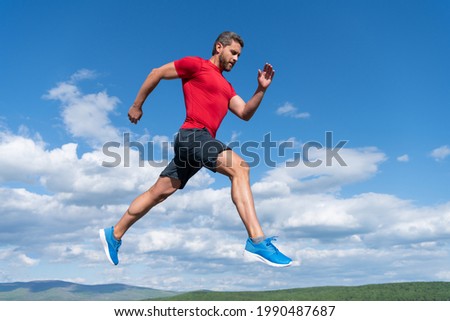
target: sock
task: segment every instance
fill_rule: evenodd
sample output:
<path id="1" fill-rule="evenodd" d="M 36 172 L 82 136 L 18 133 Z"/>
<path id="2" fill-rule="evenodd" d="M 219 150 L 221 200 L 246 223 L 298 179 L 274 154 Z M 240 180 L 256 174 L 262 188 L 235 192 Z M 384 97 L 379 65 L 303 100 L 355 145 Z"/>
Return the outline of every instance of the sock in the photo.
<path id="1" fill-rule="evenodd" d="M 254 238 L 250 238 L 251 240 L 254 244 L 258 244 L 264 241 L 265 240 L 265 236 L 264 235 L 259 237 Z"/>

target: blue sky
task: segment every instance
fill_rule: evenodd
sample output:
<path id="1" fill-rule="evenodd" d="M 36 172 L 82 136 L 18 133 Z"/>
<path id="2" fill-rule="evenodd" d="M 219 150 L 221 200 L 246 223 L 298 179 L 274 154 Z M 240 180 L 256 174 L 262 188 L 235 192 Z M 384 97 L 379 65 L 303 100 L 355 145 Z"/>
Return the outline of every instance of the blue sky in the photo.
<path id="1" fill-rule="evenodd" d="M 416 280 L 450 280 L 449 251 L 450 229 L 450 201 L 447 190 L 450 173 L 450 136 L 447 123 L 450 113 L 450 4 L 446 1 L 234 1 L 224 3 L 205 1 L 78 1 L 73 3 L 56 1 L 5 1 L 0 2 L 0 89 L 0 215 L 0 282 L 46 279 L 62 279 L 91 284 L 117 282 L 167 289 L 251 290 L 340 284 L 345 285 Z M 160 173 L 161 167 L 139 167 L 137 150 L 131 152 L 131 167 L 104 168 L 102 162 L 110 160 L 102 151 L 102 145 L 109 141 L 122 142 L 124 132 L 139 142 L 170 142 L 185 116 L 180 81 L 162 81 L 144 106 L 144 117 L 136 127 L 128 122 L 127 110 L 150 69 L 188 55 L 209 57 L 214 39 L 224 30 L 237 31 L 246 41 L 240 60 L 231 73 L 225 75 L 242 98 L 249 99 L 256 87 L 257 70 L 267 61 L 275 67 L 276 77 L 255 117 L 248 123 L 228 114 L 217 136 L 225 142 L 262 142 L 268 132 L 278 146 L 286 141 L 293 144 L 284 157 L 272 154 L 276 167 L 261 162 L 252 168 L 252 183 L 258 212 L 267 235 L 280 235 L 278 246 L 301 264 L 279 271 L 241 259 L 246 233 L 230 200 L 228 180 L 203 170 L 189 184 L 137 224 L 124 239 L 119 267 L 109 266 L 97 239 L 97 229 L 114 224 L 134 197 L 149 187 Z M 325 145 L 325 132 L 333 132 L 333 147 L 340 141 L 348 141 L 339 153 L 347 165 L 288 167 L 285 163 L 309 141 Z M 310 149 L 310 157 L 325 160 L 325 150 Z M 263 157 L 262 147 L 251 150 Z"/>

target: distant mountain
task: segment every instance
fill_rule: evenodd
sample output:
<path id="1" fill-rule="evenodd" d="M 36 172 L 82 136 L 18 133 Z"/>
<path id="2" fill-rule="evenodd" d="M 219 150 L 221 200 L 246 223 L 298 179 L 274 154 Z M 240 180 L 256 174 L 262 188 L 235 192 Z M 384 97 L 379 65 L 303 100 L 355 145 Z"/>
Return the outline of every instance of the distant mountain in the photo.
<path id="1" fill-rule="evenodd" d="M 180 292 L 165 291 L 142 287 L 132 286 L 121 284 L 87 285 L 61 281 L 34 281 L 30 282 L 0 283 L 0 300 L 3 301 L 93 301 L 107 301 L 109 300 L 128 301 L 159 298 L 164 298 L 179 294 Z"/>

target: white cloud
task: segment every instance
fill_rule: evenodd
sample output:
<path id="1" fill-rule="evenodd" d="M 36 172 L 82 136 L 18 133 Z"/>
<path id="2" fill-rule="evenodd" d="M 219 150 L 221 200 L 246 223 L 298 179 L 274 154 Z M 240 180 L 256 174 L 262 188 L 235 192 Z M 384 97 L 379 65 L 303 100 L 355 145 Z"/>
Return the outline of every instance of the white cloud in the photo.
<path id="1" fill-rule="evenodd" d="M 18 259 L 21 263 L 26 265 L 27 266 L 34 266 L 38 264 L 39 262 L 39 260 L 35 259 L 33 259 L 22 253 L 18 255 Z"/>
<path id="2" fill-rule="evenodd" d="M 8 262 L 12 265 L 10 266 L 23 267 L 21 266 L 30 267 L 35 266 L 39 264 L 39 259 L 34 259 L 19 250 L 19 249 L 8 246 L 9 247 L 5 247 L 1 248 L 0 246 L 0 260 L 5 261 L 3 262 Z"/>
<path id="3" fill-rule="evenodd" d="M 132 240 L 137 243 L 137 249 L 138 253 L 152 253 L 159 256 L 174 256 L 181 260 L 191 261 L 195 259 L 199 259 L 206 261 L 216 260 L 216 264 L 222 264 L 230 260 L 243 260 L 242 254 L 245 239 L 241 240 L 224 233 L 220 233 L 221 237 L 217 237 L 218 233 L 221 229 L 205 227 L 201 228 L 191 227 L 189 229 L 181 228 L 172 228 L 160 227 L 156 230 L 153 230 L 139 235 Z M 205 257 L 206 252 L 208 256 L 207 260 Z"/>
<path id="4" fill-rule="evenodd" d="M 407 154 L 403 154 L 405 155 L 400 155 L 402 156 L 397 157 L 397 161 L 402 162 L 409 162 L 409 155 Z"/>
<path id="5" fill-rule="evenodd" d="M 450 149 L 447 145 L 443 145 L 445 146 L 442 146 L 433 150 L 430 155 L 437 161 L 441 161 L 445 159 L 446 157 L 450 155 Z"/>
<path id="6" fill-rule="evenodd" d="M 75 72 L 70 78 L 70 83 L 74 83 L 78 82 L 82 80 L 93 79 L 97 78 L 98 75 L 97 74 L 95 71 L 83 68 Z"/>
<path id="7" fill-rule="evenodd" d="M 205 288 L 218 290 L 257 289 L 329 284 L 347 284 L 394 281 L 412 277 L 446 277 L 441 260 L 446 261 L 445 245 L 450 238 L 450 203 L 429 207 L 421 207 L 391 195 L 368 193 L 346 198 L 332 192 L 347 184 L 363 180 L 375 175 L 386 156 L 375 148 L 344 149 L 341 155 L 349 166 L 276 168 L 269 171 L 266 178 L 256 182 L 253 186 L 258 215 L 267 235 L 281 235 L 277 246 L 303 265 L 297 270 L 296 266 L 285 271 L 268 270 L 265 266 L 247 262 L 242 257 L 246 233 L 230 197 L 229 188 L 218 189 L 199 184 L 177 192 L 134 226 L 126 236 L 120 254 L 122 270 L 115 270 L 115 278 L 122 282 L 181 290 Z M 53 188 L 57 193 L 45 195 L 21 189 L 0 188 L 1 241 L 18 249 L 28 247 L 27 252 L 13 249 L 0 251 L 0 258 L 16 253 L 15 257 L 25 266 L 42 267 L 49 265 L 90 266 L 101 271 L 107 264 L 97 238 L 97 229 L 114 224 L 126 208 L 129 201 L 115 205 L 117 196 L 123 193 L 124 185 L 130 185 L 129 197 L 139 194 L 135 184 L 148 187 L 153 178 L 138 178 L 144 173 L 157 176 L 159 171 L 152 174 L 145 168 L 111 168 L 106 171 L 100 167 L 100 151 L 94 151 L 76 157 L 76 146 L 70 145 L 48 150 L 43 142 L 35 143 L 33 139 L 3 134 L 6 141 L 24 144 L 32 150 L 37 163 L 52 164 L 46 167 L 37 167 L 29 173 L 45 176 L 44 186 Z M 87 277 L 87 283 L 100 283 L 110 281 L 111 274 L 107 273 L 93 280 Z M 268 275 L 282 282 L 277 284 L 260 284 L 261 275 Z M 160 283 L 160 279 L 170 278 L 177 276 L 173 282 Z M 5 277 L 18 279 L 13 269 Z M 254 273 L 250 278 L 245 270 L 251 267 Z M 209 181 L 211 177 L 207 171 L 202 179 Z M 153 277 L 142 272 L 151 268 Z M 66 201 L 74 198 L 80 199 L 76 204 Z M 40 259 L 31 258 L 25 253 L 32 253 Z M 434 263 L 426 266 L 422 262 Z"/>
<path id="8" fill-rule="evenodd" d="M 112 124 L 109 118 L 109 114 L 114 111 L 120 100 L 116 97 L 107 95 L 106 91 L 90 94 L 83 94 L 73 82 L 91 77 L 93 77 L 93 72 L 86 70 L 80 70 L 72 76 L 70 81 L 60 83 L 55 87 L 49 90 L 47 94 L 43 96 L 46 99 L 60 101 L 62 109 L 61 113 L 65 126 L 69 133 L 75 137 L 86 139 L 92 146 L 98 146 L 108 141 L 117 141 L 120 136 L 119 132 Z"/>
<path id="9" fill-rule="evenodd" d="M 262 182 L 273 184 L 275 182 L 287 184 L 292 189 L 306 193 L 314 193 L 340 190 L 342 186 L 352 183 L 365 180 L 371 177 L 377 173 L 379 165 L 386 160 L 385 154 L 375 148 L 360 148 L 356 149 L 344 148 L 340 149 L 337 153 L 346 166 L 344 166 L 335 159 L 330 159 L 332 155 L 329 150 L 324 148 L 320 149 L 313 148 L 309 150 L 308 157 L 309 161 L 318 163 L 316 167 L 311 167 L 300 158 L 296 161 L 289 161 L 280 165 L 276 168 L 268 171 Z M 327 153 L 329 160 L 327 163 Z"/>
<path id="10" fill-rule="evenodd" d="M 137 150 L 129 150 L 129 167 L 124 167 L 124 149 L 113 150 L 122 161 L 117 167 L 109 168 L 102 166 L 102 161 L 109 161 L 108 157 L 100 150 L 95 150 L 82 154 L 80 158 L 77 154 L 77 144 L 70 143 L 54 149 L 48 149 L 43 141 L 17 135 L 7 132 L 0 132 L 0 154 L 9 156 L 0 158 L 0 182 L 17 181 L 28 183 L 41 184 L 49 191 L 55 193 L 58 198 L 65 201 L 88 202 L 95 204 L 102 204 L 109 203 L 113 200 L 119 201 L 127 198 L 139 191 L 143 191 L 148 188 L 152 181 L 157 178 L 162 168 L 152 167 L 145 161 L 143 167 L 139 167 L 139 155 Z M 211 183 L 210 176 L 202 175 L 197 178 L 198 184 Z"/>
<path id="11" fill-rule="evenodd" d="M 439 271 L 436 275 L 437 278 L 441 280 L 449 282 L 450 280 L 450 270 L 442 270 L 444 271 Z"/>
<path id="12" fill-rule="evenodd" d="M 273 229 L 287 234 L 324 240 L 348 239 L 353 241 L 358 240 L 371 247 L 377 247 L 392 246 L 400 244 L 424 244 L 428 242 L 442 240 L 450 237 L 450 203 L 434 207 L 416 207 L 411 202 L 403 200 L 391 195 L 368 193 L 355 196 L 351 198 L 340 198 L 331 194 L 318 194 L 304 195 L 296 193 L 291 193 L 283 197 L 277 196 L 270 198 L 256 199 L 263 221 L 270 222 Z"/>
<path id="13" fill-rule="evenodd" d="M 241 135 L 242 134 L 241 132 L 233 131 L 231 135 L 231 137 L 229 141 L 229 142 L 226 143 L 229 144 L 232 142 L 236 142 Z"/>
<path id="14" fill-rule="evenodd" d="M 308 167 L 302 162 L 290 167 L 284 163 L 268 170 L 262 179 L 255 181 L 252 187 L 259 218 L 266 235 L 280 235 L 277 247 L 303 265 L 285 269 L 272 269 L 257 263 L 247 262 L 241 257 L 247 233 L 231 200 L 229 187 L 218 188 L 213 185 L 214 177 L 209 171 L 200 171 L 189 183 L 185 190 L 179 191 L 156 207 L 126 234 L 120 254 L 121 262 L 119 267 L 110 270 L 98 240 L 97 230 L 114 224 L 126 209 L 130 201 L 154 182 L 163 168 L 139 167 L 139 156 L 137 150 L 130 150 L 130 167 L 123 167 L 124 148 L 114 149 L 122 161 L 118 167 L 104 168 L 101 163 L 107 159 L 98 145 L 102 138 L 118 132 L 108 118 L 113 109 L 105 107 L 115 99 L 104 93 L 83 95 L 74 82 L 95 76 L 88 71 L 81 71 L 49 91 L 49 96 L 61 102 L 63 109 L 63 120 L 72 134 L 95 142 L 88 151 L 78 155 L 78 144 L 68 143 L 50 149 L 39 134 L 32 135 L 24 126 L 16 135 L 1 127 L 0 134 L 0 208 L 2 222 L 0 229 L 0 269 L 5 272 L 0 277 L 5 280 L 20 280 L 27 274 L 39 280 L 39 271 L 52 271 L 54 278 L 69 279 L 71 271 L 92 271 L 82 275 L 87 283 L 121 282 L 177 290 L 211 289 L 215 290 L 266 289 L 341 284 L 355 284 L 410 280 L 448 280 L 448 245 L 450 238 L 450 203 L 425 207 L 392 195 L 373 193 L 343 196 L 339 193 L 344 186 L 369 179 L 378 173 L 387 156 L 376 148 L 342 148 L 338 153 L 348 166 L 343 166 L 335 160 L 327 166 L 327 149 L 309 149 L 309 160 L 323 160 L 319 167 Z M 85 106 L 90 106 L 111 130 L 98 135 L 92 132 L 93 124 L 81 128 L 67 119 L 77 120 L 90 110 Z M 297 114 L 295 107 L 286 104 L 279 113 L 290 116 Z M 153 141 L 160 144 L 168 141 L 168 137 L 155 135 Z M 444 159 L 447 155 L 444 148 L 432 157 Z M 397 159 L 404 162 L 407 154 Z"/>
<path id="15" fill-rule="evenodd" d="M 277 108 L 276 113 L 277 115 L 286 116 L 294 118 L 305 119 L 310 117 L 310 114 L 307 112 L 298 112 L 298 109 L 292 104 L 288 102 L 285 103 L 285 104 Z"/>
<path id="16" fill-rule="evenodd" d="M 2 156 L 0 159 L 0 181 L 18 180 L 19 181 L 29 182 L 34 180 L 36 175 L 40 174 L 48 165 L 48 159 L 42 159 L 45 147 L 45 143 L 39 139 L 32 139 L 30 138 L 12 134 L 6 131 L 7 132 L 0 132 L 0 153 Z"/>

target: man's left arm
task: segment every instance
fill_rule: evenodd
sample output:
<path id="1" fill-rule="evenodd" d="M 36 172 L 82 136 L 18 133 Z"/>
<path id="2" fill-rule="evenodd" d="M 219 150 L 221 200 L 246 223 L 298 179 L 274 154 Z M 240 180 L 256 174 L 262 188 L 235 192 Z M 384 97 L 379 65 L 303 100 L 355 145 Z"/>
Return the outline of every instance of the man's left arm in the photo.
<path id="1" fill-rule="evenodd" d="M 247 103 L 238 95 L 234 96 L 230 101 L 229 105 L 229 109 L 236 115 L 240 118 L 247 121 L 250 120 L 258 108 L 262 100 L 267 89 L 270 85 L 274 77 L 275 71 L 270 64 L 265 64 L 263 71 L 258 70 L 258 85 L 257 89 L 254 94 Z"/>

